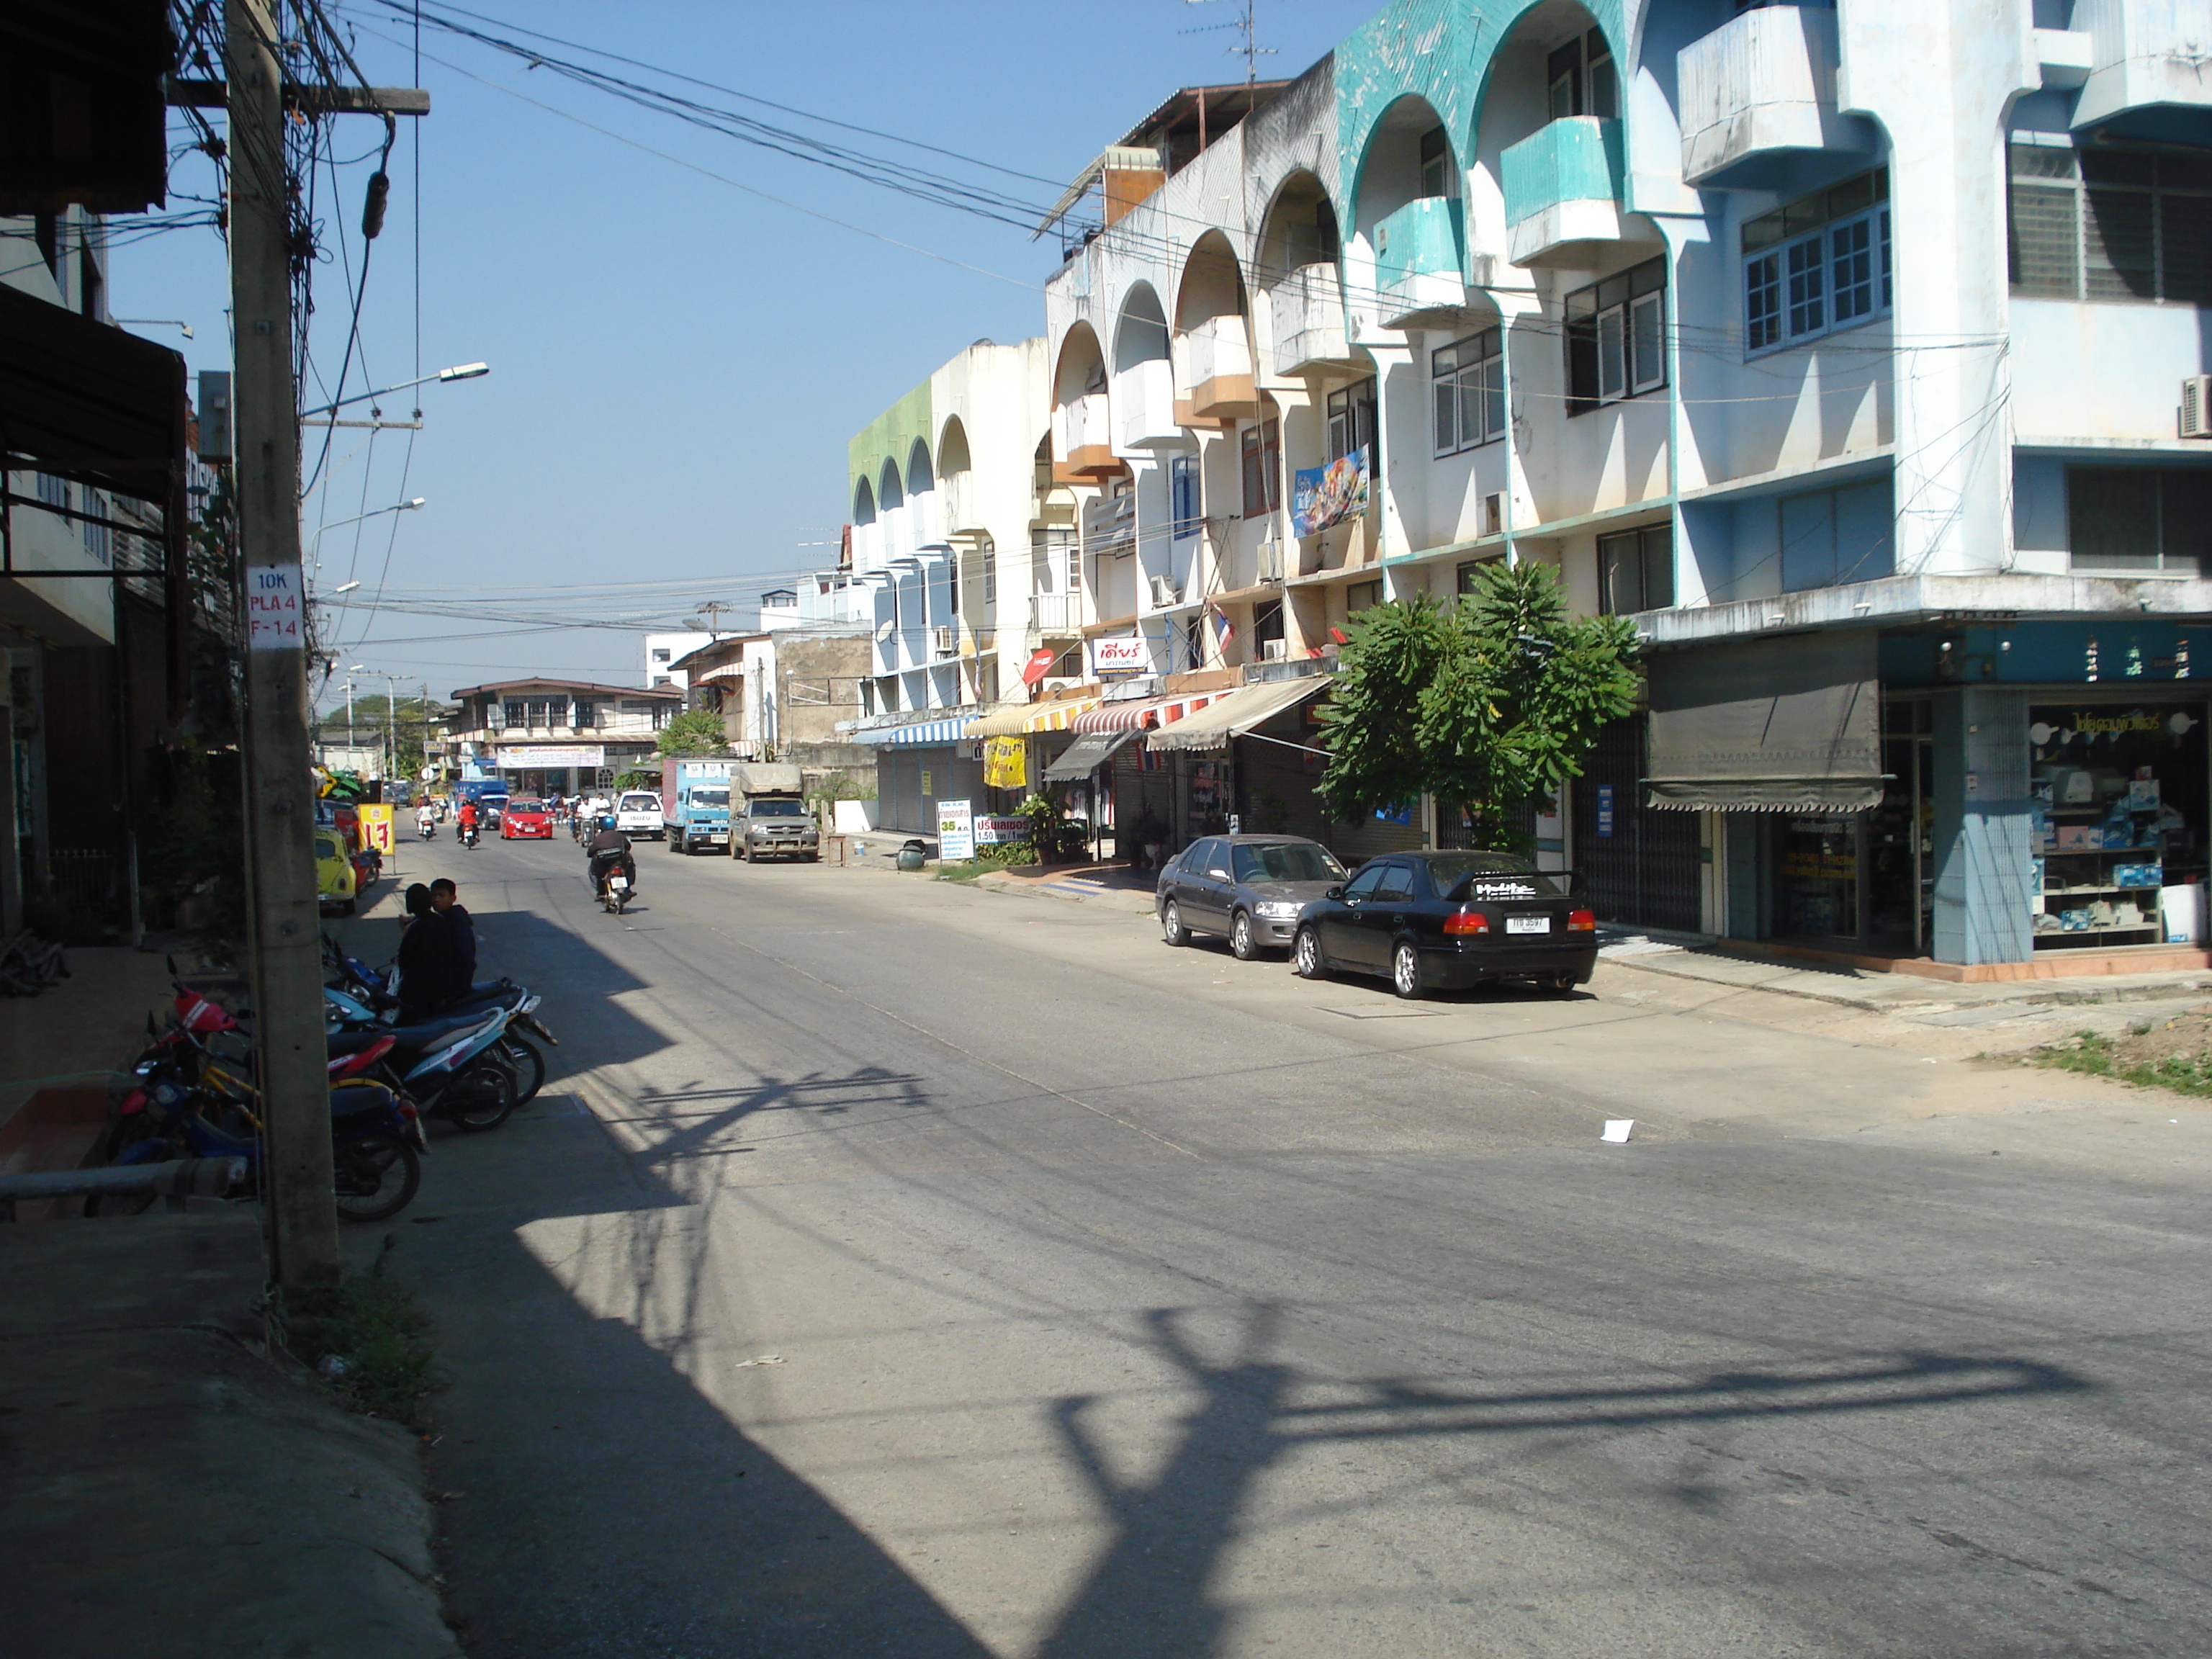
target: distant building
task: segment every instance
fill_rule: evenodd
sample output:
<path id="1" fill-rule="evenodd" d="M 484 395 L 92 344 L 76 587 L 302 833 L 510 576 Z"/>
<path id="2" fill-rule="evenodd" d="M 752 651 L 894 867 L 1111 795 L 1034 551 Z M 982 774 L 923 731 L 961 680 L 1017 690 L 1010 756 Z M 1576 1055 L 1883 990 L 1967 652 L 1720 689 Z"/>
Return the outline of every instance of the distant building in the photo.
<path id="1" fill-rule="evenodd" d="M 642 690 L 543 678 L 524 678 L 461 689 L 451 694 L 458 708 L 449 726 L 451 757 L 463 777 L 501 776 L 516 794 L 574 793 L 591 787 L 609 787 L 622 771 L 653 761 L 655 736 L 683 706 L 683 693 L 666 688 Z"/>
<path id="2" fill-rule="evenodd" d="M 717 635 L 702 630 L 648 634 L 644 637 L 644 685 L 649 689 L 685 690 L 689 687 L 684 673 L 673 665 L 691 653 L 711 642 Z"/>

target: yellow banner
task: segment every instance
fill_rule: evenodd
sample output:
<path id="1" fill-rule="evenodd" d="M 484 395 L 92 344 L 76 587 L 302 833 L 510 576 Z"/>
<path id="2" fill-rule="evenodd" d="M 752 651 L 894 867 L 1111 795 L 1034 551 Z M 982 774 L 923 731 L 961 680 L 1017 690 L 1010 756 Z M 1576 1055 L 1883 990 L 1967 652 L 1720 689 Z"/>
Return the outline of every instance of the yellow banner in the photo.
<path id="1" fill-rule="evenodd" d="M 985 780 L 987 786 L 996 788 L 1019 789 L 1027 787 L 1026 763 L 1026 740 L 1017 736 L 985 738 L 984 746 Z"/>
<path id="2" fill-rule="evenodd" d="M 356 808 L 363 844 L 387 855 L 394 851 L 393 806 L 389 804 L 363 803 Z"/>

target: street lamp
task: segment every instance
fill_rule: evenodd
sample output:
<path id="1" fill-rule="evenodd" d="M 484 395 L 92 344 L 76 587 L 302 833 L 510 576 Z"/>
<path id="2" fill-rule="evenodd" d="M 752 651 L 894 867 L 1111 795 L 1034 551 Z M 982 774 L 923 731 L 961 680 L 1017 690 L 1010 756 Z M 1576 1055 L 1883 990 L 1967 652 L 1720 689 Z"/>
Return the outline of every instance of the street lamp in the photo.
<path id="1" fill-rule="evenodd" d="M 317 528 L 310 549 L 318 554 L 313 567 L 319 568 L 319 550 L 320 537 L 329 530 L 384 514 L 421 509 L 426 503 L 426 498 L 416 497 L 404 501 L 321 525 Z"/>
<path id="2" fill-rule="evenodd" d="M 330 404 L 301 411 L 301 418 L 328 414 L 349 404 L 385 396 L 393 392 L 435 381 L 442 383 L 481 378 L 490 372 L 488 363 L 478 362 L 441 369 L 434 374 L 391 386 L 342 398 Z"/>

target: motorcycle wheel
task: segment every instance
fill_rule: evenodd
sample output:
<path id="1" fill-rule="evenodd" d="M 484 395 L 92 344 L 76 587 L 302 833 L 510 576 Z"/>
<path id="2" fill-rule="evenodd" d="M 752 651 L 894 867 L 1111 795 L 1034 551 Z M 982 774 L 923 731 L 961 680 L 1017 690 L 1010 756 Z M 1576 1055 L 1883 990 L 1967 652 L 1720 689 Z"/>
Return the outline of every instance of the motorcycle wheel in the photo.
<path id="1" fill-rule="evenodd" d="M 519 1107 L 536 1097 L 547 1078 L 547 1063 L 544 1054 L 532 1041 L 509 1031 L 503 1036 L 500 1047 L 502 1060 L 514 1075 L 517 1085 L 515 1105 Z"/>
<path id="2" fill-rule="evenodd" d="M 421 1182 L 421 1164 L 415 1148 L 396 1133 L 380 1133 L 334 1148 L 336 1208 L 342 1219 L 366 1223 L 381 1221 L 396 1214 L 415 1198 Z"/>
<path id="3" fill-rule="evenodd" d="M 450 1085 L 442 1106 L 444 1114 L 463 1130 L 473 1133 L 487 1132 L 502 1126 L 518 1104 L 518 1089 L 515 1074 L 505 1065 L 487 1057 L 479 1059 Z"/>

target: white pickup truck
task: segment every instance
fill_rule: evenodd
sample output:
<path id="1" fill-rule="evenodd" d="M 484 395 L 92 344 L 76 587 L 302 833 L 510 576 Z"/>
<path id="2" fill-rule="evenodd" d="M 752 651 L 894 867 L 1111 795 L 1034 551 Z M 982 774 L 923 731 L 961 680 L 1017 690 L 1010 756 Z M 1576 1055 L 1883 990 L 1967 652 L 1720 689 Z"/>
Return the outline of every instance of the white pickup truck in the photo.
<path id="1" fill-rule="evenodd" d="M 615 811 L 617 828 L 629 839 L 665 839 L 665 827 L 660 795 L 651 791 L 634 790 L 621 793 Z"/>

